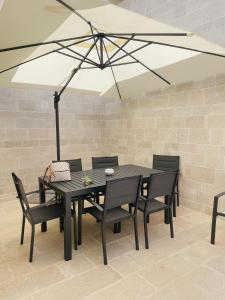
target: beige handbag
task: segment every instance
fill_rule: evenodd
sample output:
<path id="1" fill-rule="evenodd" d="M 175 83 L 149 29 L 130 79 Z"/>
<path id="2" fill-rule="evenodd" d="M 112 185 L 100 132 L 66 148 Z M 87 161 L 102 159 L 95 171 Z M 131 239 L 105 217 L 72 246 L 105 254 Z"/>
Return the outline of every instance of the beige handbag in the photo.
<path id="1" fill-rule="evenodd" d="M 49 165 L 46 169 L 44 177 L 46 177 L 48 178 L 48 182 L 55 182 L 66 181 L 70 181 L 71 179 L 70 167 L 68 162 L 62 162 L 58 161 L 60 162 L 54 162 Z"/>

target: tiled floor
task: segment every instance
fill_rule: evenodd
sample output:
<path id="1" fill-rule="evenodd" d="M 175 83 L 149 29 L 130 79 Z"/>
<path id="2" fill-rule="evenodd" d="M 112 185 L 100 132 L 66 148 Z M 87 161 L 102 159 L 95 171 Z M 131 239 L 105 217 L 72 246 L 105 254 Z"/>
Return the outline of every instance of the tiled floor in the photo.
<path id="1" fill-rule="evenodd" d="M 141 214 L 139 220 L 140 251 L 134 250 L 133 227 L 131 221 L 126 221 L 122 226 L 122 233 L 114 235 L 110 227 L 107 234 L 109 266 L 104 266 L 102 260 L 102 252 L 100 240 L 100 225 L 86 214 L 83 219 L 83 244 L 78 251 L 73 251 L 73 260 L 66 263 L 63 259 L 63 234 L 59 233 L 58 221 L 50 221 L 48 232 L 43 234 L 37 227 L 35 245 L 34 260 L 32 264 L 28 263 L 30 229 L 28 223 L 26 229 L 25 244 L 20 247 L 19 242 L 21 219 L 20 207 L 16 201 L 8 203 L 1 203 L 0 208 L 1 215 L 0 222 L 1 227 L 0 236 L 0 299 L 22 299 L 31 300 L 45 299 L 49 300 L 54 299 L 117 299 L 130 300 L 141 299 L 162 300 L 179 299 L 177 300 L 225 299 L 225 222 L 221 220 L 218 221 L 216 245 L 212 246 L 209 242 L 211 219 L 208 215 L 182 207 L 178 208 L 178 216 L 174 220 L 175 238 L 171 239 L 169 235 L 169 226 L 163 224 L 163 214 L 155 214 L 151 219 L 149 227 L 150 249 L 145 251 L 143 244 L 143 227 Z"/>

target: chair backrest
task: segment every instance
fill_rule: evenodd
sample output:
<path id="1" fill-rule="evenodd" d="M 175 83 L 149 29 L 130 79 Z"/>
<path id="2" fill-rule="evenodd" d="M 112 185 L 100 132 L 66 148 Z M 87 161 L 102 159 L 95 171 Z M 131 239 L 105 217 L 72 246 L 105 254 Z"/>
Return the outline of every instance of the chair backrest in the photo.
<path id="1" fill-rule="evenodd" d="M 151 175 L 150 180 L 148 184 L 148 203 L 152 199 L 157 197 L 170 196 L 170 200 L 174 191 L 176 182 L 177 172 L 173 171 L 169 172 L 165 172 L 153 174 Z"/>
<path id="2" fill-rule="evenodd" d="M 157 169 L 165 171 L 179 171 L 179 156 L 160 155 L 155 155 L 154 153 L 153 158 L 153 169 Z"/>
<path id="3" fill-rule="evenodd" d="M 83 171 L 82 170 L 82 162 L 80 157 L 79 159 L 65 160 L 59 160 L 63 162 L 68 162 L 70 167 L 70 171 L 73 172 Z M 52 161 L 55 162 L 57 161 Z"/>
<path id="4" fill-rule="evenodd" d="M 106 188 L 104 206 L 104 212 L 107 212 L 107 210 L 118 207 L 125 204 L 133 204 L 137 205 L 137 202 L 140 194 L 140 190 L 142 182 L 142 177 L 141 175 L 139 176 L 135 176 L 118 179 L 107 181 Z"/>
<path id="5" fill-rule="evenodd" d="M 21 179 L 17 176 L 16 175 L 15 173 L 12 173 L 12 177 L 15 185 L 18 197 L 20 201 L 21 206 L 24 213 L 27 209 L 31 208 L 29 206 L 29 205 L 24 189 Z"/>
<path id="6" fill-rule="evenodd" d="M 118 166 L 118 156 L 114 156 L 110 157 L 92 157 L 92 168 L 95 169 L 104 168 L 108 168 Z"/>

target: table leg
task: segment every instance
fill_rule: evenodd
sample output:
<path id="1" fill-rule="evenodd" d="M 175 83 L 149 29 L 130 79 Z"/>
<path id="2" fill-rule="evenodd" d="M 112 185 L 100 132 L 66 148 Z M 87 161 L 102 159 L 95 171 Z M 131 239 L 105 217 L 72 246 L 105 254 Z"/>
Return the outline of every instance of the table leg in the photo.
<path id="1" fill-rule="evenodd" d="M 40 202 L 41 204 L 46 202 L 45 191 L 45 187 L 42 181 L 40 179 L 39 182 L 39 196 Z M 42 232 L 46 232 L 47 230 L 47 222 L 43 222 L 41 225 L 41 230 Z"/>
<path id="2" fill-rule="evenodd" d="M 170 223 L 169 210 L 167 209 L 165 210 L 164 211 L 164 222 L 165 224 L 169 224 Z M 169 202 L 169 196 L 165 196 L 165 204 L 167 204 L 168 206 Z"/>
<path id="3" fill-rule="evenodd" d="M 81 245 L 82 243 L 82 218 L 83 202 L 82 204 L 83 200 L 81 199 L 79 199 L 78 202 L 78 245 Z"/>
<path id="4" fill-rule="evenodd" d="M 67 261 L 72 259 L 72 245 L 71 226 L 71 197 L 67 195 L 65 195 L 63 203 L 64 205 L 64 259 Z"/>

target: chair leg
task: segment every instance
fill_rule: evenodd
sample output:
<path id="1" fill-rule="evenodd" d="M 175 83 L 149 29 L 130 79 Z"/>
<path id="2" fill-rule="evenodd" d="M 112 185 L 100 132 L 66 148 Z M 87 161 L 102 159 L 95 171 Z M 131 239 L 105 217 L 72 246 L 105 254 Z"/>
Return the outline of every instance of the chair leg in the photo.
<path id="1" fill-rule="evenodd" d="M 105 231 L 105 226 L 102 221 L 101 227 L 102 239 L 103 255 L 104 261 L 104 265 L 107 265 L 108 264 L 107 259 L 107 253 L 106 246 Z"/>
<path id="2" fill-rule="evenodd" d="M 96 194 L 96 203 L 99 204 L 100 203 L 100 199 L 98 191 Z"/>
<path id="3" fill-rule="evenodd" d="M 132 207 L 133 206 L 129 205 L 129 213 L 132 214 Z"/>
<path id="4" fill-rule="evenodd" d="M 74 248 L 75 250 L 79 249 L 77 247 L 77 231 L 76 216 L 76 204 L 74 200 L 73 203 L 73 217 L 74 233 Z"/>
<path id="5" fill-rule="evenodd" d="M 118 233 L 118 223 L 115 223 L 113 226 L 113 231 L 114 235 L 116 233 Z"/>
<path id="6" fill-rule="evenodd" d="M 177 181 L 176 193 L 177 191 L 177 205 L 179 208 L 180 203 L 179 196 L 179 178 Z"/>
<path id="7" fill-rule="evenodd" d="M 215 244 L 215 239 L 216 229 L 217 213 L 218 202 L 218 198 L 216 198 L 214 199 L 213 210 L 212 218 L 211 233 L 211 244 Z"/>
<path id="8" fill-rule="evenodd" d="M 121 233 L 121 222 L 119 222 L 118 225 L 117 229 L 118 229 L 117 233 Z"/>
<path id="9" fill-rule="evenodd" d="M 95 195 L 95 202 L 98 204 L 100 204 L 100 197 L 98 192 L 96 192 Z M 97 218 L 96 221 L 98 224 L 100 222 Z"/>
<path id="10" fill-rule="evenodd" d="M 148 233 L 147 222 L 147 215 L 144 214 L 144 228 L 145 242 L 145 248 L 148 249 L 149 249 Z"/>
<path id="11" fill-rule="evenodd" d="M 149 219 L 149 215 L 146 216 L 147 220 L 147 222 L 148 224 L 150 220 Z"/>
<path id="12" fill-rule="evenodd" d="M 121 222 L 117 223 L 115 223 L 113 229 L 113 233 L 117 234 L 115 233 L 121 233 Z"/>
<path id="13" fill-rule="evenodd" d="M 59 218 L 59 223 L 60 231 L 61 233 L 64 229 L 64 218 L 62 217 Z"/>
<path id="14" fill-rule="evenodd" d="M 22 245 L 24 240 L 24 236 L 25 224 L 25 217 L 23 214 L 22 220 L 22 224 L 21 237 L 20 244 Z"/>
<path id="15" fill-rule="evenodd" d="M 173 217 L 176 217 L 176 210 L 177 200 L 176 202 L 177 198 L 177 195 L 174 193 L 172 197 L 173 197 L 172 203 L 173 207 Z"/>
<path id="16" fill-rule="evenodd" d="M 174 238 L 173 221 L 172 210 L 170 207 L 168 210 L 169 215 L 170 229 L 171 238 Z"/>
<path id="17" fill-rule="evenodd" d="M 35 231 L 35 227 L 36 226 L 32 225 L 31 237 L 30 250 L 29 262 L 32 262 L 33 260 L 33 255 L 34 241 Z"/>
<path id="18" fill-rule="evenodd" d="M 137 219 L 137 215 L 135 215 L 133 219 L 134 223 L 134 227 L 135 241 L 136 250 L 139 250 L 139 243 L 138 234 Z"/>

